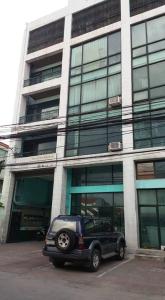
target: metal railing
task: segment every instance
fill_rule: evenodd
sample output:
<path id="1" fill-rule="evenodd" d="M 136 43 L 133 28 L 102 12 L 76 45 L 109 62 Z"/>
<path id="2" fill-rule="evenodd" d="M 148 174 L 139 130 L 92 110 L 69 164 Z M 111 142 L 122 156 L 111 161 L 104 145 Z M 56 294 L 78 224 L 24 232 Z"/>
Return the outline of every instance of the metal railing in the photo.
<path id="1" fill-rule="evenodd" d="M 59 108 L 55 109 L 50 110 L 52 111 L 45 112 L 41 113 L 43 112 L 32 114 L 30 114 L 25 116 L 21 116 L 19 120 L 19 124 L 24 124 L 34 122 L 48 120 L 54 119 L 58 117 L 59 115 Z"/>
<path id="2" fill-rule="evenodd" d="M 16 152 L 14 153 L 14 157 L 16 158 L 27 157 L 34 156 L 43 155 L 47 154 L 56 153 L 56 149 L 52 148 L 47 148 L 49 149 L 37 150 L 36 150 L 28 152 L 22 152 L 24 151 Z"/>
<path id="3" fill-rule="evenodd" d="M 24 87 L 30 86 L 38 83 L 42 83 L 42 82 L 56 78 L 62 77 L 61 76 L 61 72 L 62 68 L 60 67 L 59 69 L 59 66 L 57 70 L 56 68 L 56 70 L 51 72 L 51 71 L 48 73 L 44 75 L 42 72 L 39 74 L 35 76 L 28 79 L 24 80 Z"/>

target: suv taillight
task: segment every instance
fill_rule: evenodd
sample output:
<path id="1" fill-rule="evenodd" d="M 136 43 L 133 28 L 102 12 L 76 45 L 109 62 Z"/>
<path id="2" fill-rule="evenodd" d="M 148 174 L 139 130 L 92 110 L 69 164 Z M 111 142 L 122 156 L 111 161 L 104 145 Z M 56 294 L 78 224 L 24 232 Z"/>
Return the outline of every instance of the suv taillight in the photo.
<path id="1" fill-rule="evenodd" d="M 84 250 L 85 248 L 85 246 L 83 236 L 80 236 L 78 241 L 79 249 L 80 250 Z"/>

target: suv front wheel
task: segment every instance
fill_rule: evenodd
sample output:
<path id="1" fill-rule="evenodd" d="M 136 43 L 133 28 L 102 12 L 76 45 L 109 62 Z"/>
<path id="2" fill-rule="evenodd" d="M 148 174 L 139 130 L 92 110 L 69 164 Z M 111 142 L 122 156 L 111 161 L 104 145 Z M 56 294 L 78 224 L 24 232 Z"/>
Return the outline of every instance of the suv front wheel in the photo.
<path id="1" fill-rule="evenodd" d="M 125 248 L 124 244 L 120 244 L 119 247 L 118 253 L 117 256 L 118 260 L 123 260 L 125 257 Z"/>
<path id="2" fill-rule="evenodd" d="M 95 272 L 99 269 L 101 261 L 101 254 L 99 250 L 98 249 L 94 249 L 91 255 L 91 257 L 89 265 L 89 269 L 91 272 Z"/>

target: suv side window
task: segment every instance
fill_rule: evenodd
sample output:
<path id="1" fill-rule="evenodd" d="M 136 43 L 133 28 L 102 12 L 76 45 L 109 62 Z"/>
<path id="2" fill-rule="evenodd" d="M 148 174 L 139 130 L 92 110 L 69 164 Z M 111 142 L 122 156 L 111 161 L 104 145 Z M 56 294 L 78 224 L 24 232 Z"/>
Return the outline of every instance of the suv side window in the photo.
<path id="1" fill-rule="evenodd" d="M 85 234 L 88 234 L 86 235 L 90 234 L 89 235 L 91 234 L 95 232 L 95 229 L 94 220 L 88 220 L 87 223 L 86 221 L 84 225 L 85 229 Z"/>

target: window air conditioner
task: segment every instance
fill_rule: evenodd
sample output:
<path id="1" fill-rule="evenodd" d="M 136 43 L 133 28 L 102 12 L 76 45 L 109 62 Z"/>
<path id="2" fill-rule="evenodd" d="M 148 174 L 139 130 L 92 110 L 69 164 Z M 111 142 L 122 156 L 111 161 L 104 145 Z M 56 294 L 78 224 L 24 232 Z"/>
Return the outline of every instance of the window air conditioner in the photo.
<path id="1" fill-rule="evenodd" d="M 110 108 L 111 106 L 111 108 L 121 106 L 122 102 L 122 97 L 120 96 L 114 96 L 116 97 L 109 98 L 108 103 Z"/>
<path id="2" fill-rule="evenodd" d="M 109 142 L 108 149 L 109 152 L 118 151 L 122 150 L 122 143 L 120 142 L 111 142 L 110 144 Z"/>

